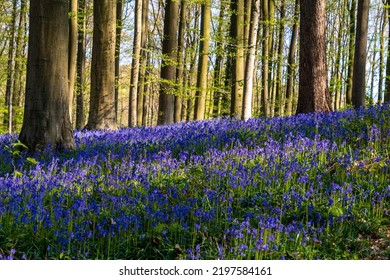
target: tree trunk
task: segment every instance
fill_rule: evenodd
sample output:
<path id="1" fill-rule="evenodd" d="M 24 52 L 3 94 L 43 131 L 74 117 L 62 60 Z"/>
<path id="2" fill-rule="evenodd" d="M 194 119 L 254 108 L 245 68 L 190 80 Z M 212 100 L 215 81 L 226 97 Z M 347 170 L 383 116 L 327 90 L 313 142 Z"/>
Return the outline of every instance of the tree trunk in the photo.
<path id="1" fill-rule="evenodd" d="M 242 114 L 242 104 L 243 92 L 245 60 L 244 57 L 244 30 L 245 26 L 244 19 L 244 0 L 232 0 L 231 3 L 232 16 L 231 17 L 231 29 L 230 35 L 232 42 L 232 58 L 231 56 L 232 64 L 232 72 L 231 109 L 230 116 L 240 118 Z"/>
<path id="2" fill-rule="evenodd" d="M 387 53 L 386 72 L 385 93 L 384 99 L 384 103 L 390 103 L 390 28 L 388 28 L 388 48 Z M 386 7 L 389 19 L 390 17 L 390 0 L 387 0 L 386 3 Z"/>
<path id="3" fill-rule="evenodd" d="M 252 117 L 252 107 L 253 91 L 254 77 L 255 59 L 257 43 L 257 35 L 259 19 L 260 9 L 260 0 L 252 0 L 251 18 L 250 23 L 250 28 L 248 36 L 248 48 L 249 50 L 247 54 L 246 64 L 245 71 L 244 96 L 243 101 L 243 108 L 242 119 L 247 120 Z"/>
<path id="4" fill-rule="evenodd" d="M 226 54 L 226 43 L 222 40 L 224 27 L 226 24 L 224 19 L 226 11 L 226 6 L 227 8 L 226 2 L 222 1 L 220 3 L 220 10 L 219 14 L 217 34 L 216 35 L 219 39 L 216 43 L 216 48 L 215 65 L 213 81 L 214 94 L 213 107 L 213 117 L 221 116 L 222 110 L 222 102 L 225 90 L 223 83 L 223 72 L 222 67 L 224 63 Z"/>
<path id="5" fill-rule="evenodd" d="M 352 99 L 352 103 L 355 108 L 358 108 L 365 105 L 365 73 L 367 53 L 367 34 L 368 28 L 369 6 L 369 0 L 358 0 L 358 8 L 356 32 L 355 50 L 354 65 L 353 76 Z"/>
<path id="6" fill-rule="evenodd" d="M 140 65 L 141 43 L 142 19 L 142 0 L 136 0 L 135 5 L 134 29 L 133 48 L 132 66 L 131 73 L 130 89 L 129 108 L 129 116 L 128 123 L 131 128 L 137 126 L 137 96 L 139 76 Z"/>
<path id="7" fill-rule="evenodd" d="M 323 112 L 327 112 L 331 111 L 330 99 L 327 80 L 325 27 L 326 29 L 326 1 L 320 0 L 301 0 L 300 11 L 301 11 L 300 28 L 300 53 L 299 76 L 299 92 L 297 109 L 296 113 Z"/>
<path id="8" fill-rule="evenodd" d="M 295 59 L 296 47 L 298 30 L 299 12 L 300 0 L 296 0 L 295 5 L 294 21 L 288 56 L 287 76 L 286 95 L 286 115 L 291 115 L 293 110 L 292 109 L 293 100 L 294 84 L 294 73 L 296 68 Z"/>
<path id="9" fill-rule="evenodd" d="M 77 23 L 78 11 L 78 0 L 70 0 L 69 9 L 70 7 L 69 14 L 69 57 L 68 68 L 69 90 L 69 112 L 71 123 L 73 120 L 73 109 L 74 93 L 76 78 L 77 51 L 78 34 L 77 31 L 78 27 Z"/>
<path id="10" fill-rule="evenodd" d="M 20 124 L 19 121 L 22 119 L 20 115 L 22 111 L 21 108 L 21 101 L 24 93 L 25 83 L 24 75 L 25 75 L 24 67 L 25 63 L 24 59 L 26 58 L 25 52 L 27 44 L 26 36 L 27 32 L 26 18 L 27 12 L 27 0 L 21 0 L 19 17 L 19 21 L 17 25 L 16 44 L 15 56 L 14 75 L 14 79 L 12 98 L 12 112 L 13 110 L 12 119 L 12 123 L 13 127 L 12 130 L 17 130 Z"/>
<path id="11" fill-rule="evenodd" d="M 379 76 L 378 97 L 378 104 L 382 104 L 383 98 L 383 81 L 384 79 L 383 74 L 385 55 L 385 34 L 387 22 L 388 22 L 387 13 L 386 8 L 383 12 L 382 17 L 381 27 L 380 44 L 380 50 L 379 71 Z"/>
<path id="12" fill-rule="evenodd" d="M 143 113 L 144 107 L 144 101 L 146 98 L 147 91 L 146 90 L 146 82 L 147 80 L 145 76 L 146 74 L 147 56 L 147 52 L 146 47 L 147 49 L 148 26 L 149 0 L 143 0 L 142 7 L 142 13 L 141 42 L 140 65 L 140 69 L 138 89 L 137 106 L 137 124 L 139 127 L 143 125 L 144 121 L 143 122 L 144 111 Z"/>
<path id="13" fill-rule="evenodd" d="M 279 43 L 278 48 L 277 67 L 276 88 L 276 98 L 275 102 L 278 101 L 278 107 L 279 111 L 278 114 L 279 116 L 283 116 L 284 112 L 284 102 L 283 87 L 282 83 L 283 69 L 283 58 L 284 42 L 285 22 L 286 4 L 285 0 L 282 0 L 280 11 L 279 37 L 278 39 Z"/>
<path id="14" fill-rule="evenodd" d="M 118 118 L 119 102 L 119 90 L 120 62 L 120 54 L 121 56 L 120 50 L 122 37 L 123 21 L 122 17 L 123 9 L 123 0 L 117 0 L 116 21 L 116 31 L 115 52 L 115 92 L 114 96 L 115 108 L 115 119 L 117 123 Z"/>
<path id="15" fill-rule="evenodd" d="M 352 0 L 351 5 L 349 9 L 349 45 L 348 66 L 348 79 L 346 93 L 346 101 L 347 105 L 352 105 L 352 95 L 353 75 L 354 53 L 355 34 L 356 30 L 356 25 L 355 21 L 356 15 L 356 0 Z"/>
<path id="16" fill-rule="evenodd" d="M 26 97 L 25 104 L 24 120 L 21 132 L 19 136 L 20 141 L 26 145 L 33 151 L 41 151 L 47 147 L 54 149 L 70 149 L 75 147 L 72 128 L 69 115 L 68 74 L 68 43 L 69 39 L 68 26 L 68 0 L 30 0 L 30 19 L 29 44 L 27 70 Z"/>
<path id="17" fill-rule="evenodd" d="M 205 115 L 206 99 L 207 90 L 208 70 L 208 61 L 210 38 L 211 9 L 211 0 L 205 0 L 204 4 L 202 4 L 201 21 L 201 29 L 199 51 L 199 62 L 198 66 L 197 87 L 197 95 L 195 101 L 195 119 L 200 120 L 204 119 Z"/>
<path id="18" fill-rule="evenodd" d="M 17 6 L 18 2 L 17 0 L 13 0 L 12 17 L 10 29 L 10 33 L 9 46 L 7 74 L 6 85 L 6 97 L 5 102 L 8 109 L 8 117 L 4 118 L 4 122 L 8 128 L 8 133 L 12 133 L 13 106 L 12 102 L 13 98 L 13 90 L 12 86 L 14 82 L 14 77 L 15 55 L 15 32 L 16 26 Z"/>
<path id="19" fill-rule="evenodd" d="M 182 121 L 182 113 L 183 107 L 182 105 L 184 98 L 183 74 L 185 65 L 184 64 L 184 52 L 185 36 L 184 31 L 185 33 L 185 27 L 187 11 L 187 0 L 183 0 L 181 3 L 180 12 L 179 32 L 178 39 L 178 53 L 177 57 L 178 65 L 176 72 L 176 81 L 178 88 L 177 96 L 175 94 L 175 109 L 174 122 L 176 123 Z"/>
<path id="20" fill-rule="evenodd" d="M 115 117 L 115 58 L 116 14 L 116 2 L 109 0 L 94 0 L 94 21 L 93 38 L 92 57 L 91 80 L 91 91 L 90 112 L 86 129 L 96 130 L 97 129 L 107 130 L 117 129 Z"/>
<path id="21" fill-rule="evenodd" d="M 262 7 L 263 32 L 263 41 L 262 52 L 263 50 L 262 59 L 262 99 L 263 103 L 262 105 L 263 111 L 263 115 L 267 117 L 270 113 L 269 108 L 269 49 L 270 51 L 269 44 L 269 17 L 268 0 L 263 0 Z"/>
<path id="22" fill-rule="evenodd" d="M 158 117 L 158 125 L 172 124 L 174 121 L 174 96 L 176 76 L 177 48 L 178 18 L 178 1 L 172 0 L 167 0 L 165 7 L 164 26 L 163 46 L 162 55 L 163 57 L 161 69 L 161 78 L 159 102 Z"/>
<path id="23" fill-rule="evenodd" d="M 76 129 L 82 129 L 85 124 L 84 104 L 85 78 L 85 67 L 86 45 L 86 7 L 85 0 L 79 0 L 78 13 L 78 35 L 77 52 L 76 73 L 77 71 L 76 80 L 77 78 L 76 87 Z"/>

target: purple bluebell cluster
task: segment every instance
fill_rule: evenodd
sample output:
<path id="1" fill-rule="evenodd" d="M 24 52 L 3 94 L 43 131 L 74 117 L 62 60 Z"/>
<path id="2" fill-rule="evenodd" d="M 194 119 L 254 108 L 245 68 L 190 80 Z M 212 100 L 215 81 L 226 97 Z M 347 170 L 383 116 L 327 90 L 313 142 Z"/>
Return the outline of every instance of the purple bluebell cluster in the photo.
<path id="1" fill-rule="evenodd" d="M 42 153 L 38 155 L 14 154 L 4 147 L 16 141 L 17 135 L 0 135 L 0 229 L 0 252 L 11 252 L 6 258 L 53 259 L 285 259 L 328 258 L 333 254 L 323 247 L 332 242 L 341 242 L 352 235 L 357 222 L 389 219 L 390 200 L 390 131 L 389 106 L 384 106 L 322 114 L 313 114 L 243 121 L 224 119 L 183 123 L 167 126 L 123 129 L 113 132 L 95 131 L 75 132 L 76 150 L 59 153 Z"/>

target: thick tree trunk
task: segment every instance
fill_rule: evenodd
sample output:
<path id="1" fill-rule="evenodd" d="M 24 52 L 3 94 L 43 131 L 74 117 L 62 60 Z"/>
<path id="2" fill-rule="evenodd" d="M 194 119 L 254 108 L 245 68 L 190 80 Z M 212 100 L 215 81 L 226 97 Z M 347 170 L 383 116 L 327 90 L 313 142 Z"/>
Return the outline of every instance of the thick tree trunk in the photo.
<path id="1" fill-rule="evenodd" d="M 365 105 L 365 92 L 366 88 L 365 83 L 366 57 L 367 59 L 367 37 L 368 27 L 369 5 L 369 0 L 358 0 L 358 8 L 356 32 L 355 50 L 354 63 L 353 78 L 352 97 L 352 103 L 355 108 L 358 108 Z"/>
<path id="2" fill-rule="evenodd" d="M 93 38 L 92 57 L 91 80 L 91 91 L 90 112 L 86 129 L 94 130 L 99 129 L 107 130 L 117 129 L 115 117 L 115 58 L 116 24 L 116 1 L 106 0 L 94 0 L 94 21 Z"/>
<path id="3" fill-rule="evenodd" d="M 301 113 L 318 112 L 327 112 L 331 111 L 330 99 L 327 80 L 326 53 L 325 29 L 326 27 L 326 15 L 325 11 L 326 1 L 320 0 L 301 0 L 300 11 L 301 11 L 300 30 L 300 48 L 299 81 L 299 93 L 297 110 L 297 114 Z"/>
<path id="4" fill-rule="evenodd" d="M 162 52 L 163 58 L 161 69 L 161 78 L 159 102 L 158 119 L 158 125 L 172 124 L 174 121 L 174 93 L 175 89 L 176 73 L 177 49 L 178 18 L 179 17 L 178 6 L 178 1 L 172 0 L 167 0 L 165 8 L 164 25 L 163 50 Z"/>
<path id="5" fill-rule="evenodd" d="M 69 115 L 68 74 L 68 0 L 30 0 L 30 24 L 27 72 L 26 97 L 23 127 L 19 136 L 20 141 L 28 146 L 31 151 L 40 151 L 49 146 L 52 149 L 74 148 L 75 145 Z"/>

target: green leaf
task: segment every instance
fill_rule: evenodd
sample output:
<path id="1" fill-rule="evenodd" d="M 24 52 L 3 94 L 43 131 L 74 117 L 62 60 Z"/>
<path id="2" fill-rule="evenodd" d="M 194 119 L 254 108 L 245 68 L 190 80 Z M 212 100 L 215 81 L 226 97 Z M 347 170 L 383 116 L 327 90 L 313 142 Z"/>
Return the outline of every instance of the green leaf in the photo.
<path id="1" fill-rule="evenodd" d="M 38 161 L 37 163 L 36 159 L 28 157 L 26 160 L 28 162 L 34 165 L 38 164 Z"/>

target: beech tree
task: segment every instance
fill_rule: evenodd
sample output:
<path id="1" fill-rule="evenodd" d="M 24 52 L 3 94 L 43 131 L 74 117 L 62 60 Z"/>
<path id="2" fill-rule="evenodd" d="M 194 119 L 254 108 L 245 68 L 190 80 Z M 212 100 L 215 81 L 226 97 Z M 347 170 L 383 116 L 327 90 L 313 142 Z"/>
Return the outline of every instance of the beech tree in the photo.
<path id="1" fill-rule="evenodd" d="M 133 50 L 131 78 L 130 82 L 129 103 L 129 113 L 128 122 L 129 126 L 133 127 L 137 125 L 137 104 L 138 90 L 138 86 L 140 67 L 141 42 L 142 20 L 142 8 L 143 0 L 136 0 L 135 5 L 134 27 Z"/>
<path id="2" fill-rule="evenodd" d="M 75 144 L 73 136 L 73 132 L 70 120 L 69 111 L 68 80 L 68 43 L 69 39 L 68 26 L 68 0 L 30 0 L 30 21 L 26 92 L 24 120 L 21 132 L 18 139 L 33 151 L 41 151 L 47 147 L 54 149 L 69 149 L 74 148 Z"/>
<path id="3" fill-rule="evenodd" d="M 90 112 L 86 129 L 98 129 L 109 130 L 117 128 L 115 113 L 115 53 L 116 31 L 116 1 L 108 0 L 94 0 L 94 9 L 93 13 L 94 17 L 93 40 L 92 54 L 91 83 Z"/>
<path id="4" fill-rule="evenodd" d="M 297 109 L 296 114 L 301 113 L 318 112 L 322 111 L 327 112 L 331 110 L 330 99 L 327 80 L 325 28 L 326 28 L 326 12 L 325 14 L 326 1 L 322 0 L 300 0 L 300 52 L 299 75 L 299 92 Z"/>
<path id="5" fill-rule="evenodd" d="M 175 89 L 176 74 L 177 48 L 178 18 L 179 18 L 178 1 L 172 0 L 167 0 L 165 6 L 164 26 L 163 45 L 163 52 L 162 50 L 163 59 L 161 69 L 161 78 L 159 102 L 158 119 L 158 125 L 171 124 L 174 122 L 174 105 L 175 97 L 174 93 Z"/>
<path id="6" fill-rule="evenodd" d="M 210 33 L 211 11 L 211 0 L 204 0 L 204 3 L 202 4 L 201 19 L 201 35 L 199 49 L 199 63 L 197 81 L 197 94 L 195 102 L 195 119 L 200 120 L 204 119 L 205 115 L 206 101 L 207 85 L 208 75 L 208 62 L 210 39 Z"/>
<path id="7" fill-rule="evenodd" d="M 367 36 L 368 26 L 369 4 L 369 0 L 358 0 L 358 12 L 357 16 L 355 50 L 353 72 L 352 99 L 353 106 L 357 108 L 365 105 L 365 73 L 367 53 Z"/>
<path id="8" fill-rule="evenodd" d="M 231 79 L 231 110 L 230 114 L 232 117 L 236 117 L 240 118 L 242 113 L 242 103 L 243 93 L 245 60 L 244 57 L 244 29 L 245 23 L 244 18 L 244 0 L 231 0 L 231 24 L 230 28 L 231 46 L 231 51 L 232 55 L 231 59 L 232 63 L 231 72 L 232 72 Z"/>

